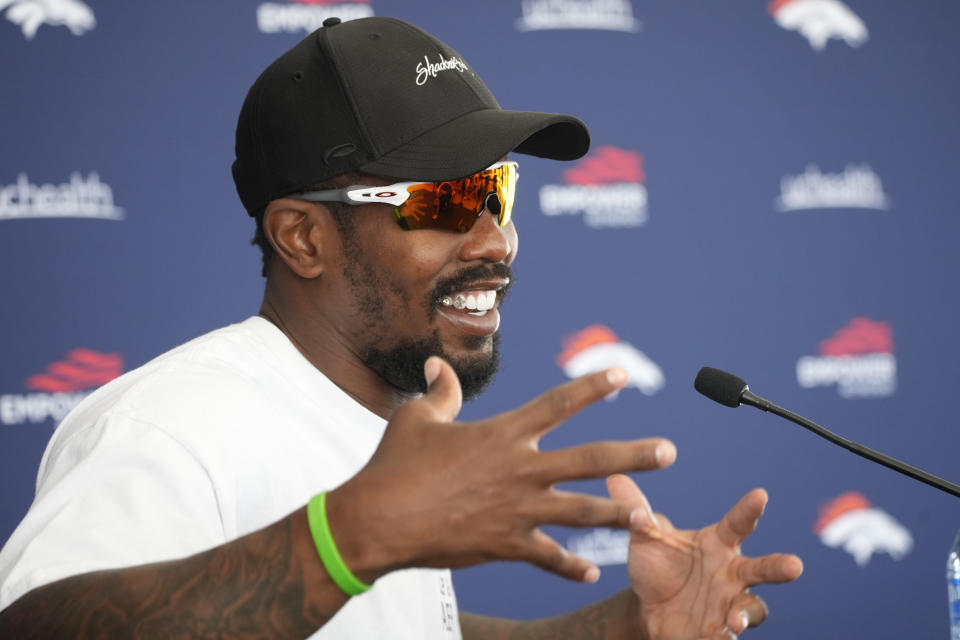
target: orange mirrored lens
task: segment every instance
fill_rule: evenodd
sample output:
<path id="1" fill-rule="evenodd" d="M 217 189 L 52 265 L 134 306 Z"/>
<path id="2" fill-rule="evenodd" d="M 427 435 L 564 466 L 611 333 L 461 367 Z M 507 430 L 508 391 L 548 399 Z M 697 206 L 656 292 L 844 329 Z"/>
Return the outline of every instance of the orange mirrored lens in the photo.
<path id="1" fill-rule="evenodd" d="M 464 233 L 470 229 L 485 209 L 496 215 L 499 226 L 505 226 L 510 220 L 515 190 L 516 168 L 515 164 L 506 164 L 494 169 L 490 169 L 460 180 L 411 185 L 408 189 L 409 199 L 395 210 L 398 221 L 405 229 L 419 229 L 428 228 L 448 230 Z M 498 202 L 487 202 L 492 195 Z"/>

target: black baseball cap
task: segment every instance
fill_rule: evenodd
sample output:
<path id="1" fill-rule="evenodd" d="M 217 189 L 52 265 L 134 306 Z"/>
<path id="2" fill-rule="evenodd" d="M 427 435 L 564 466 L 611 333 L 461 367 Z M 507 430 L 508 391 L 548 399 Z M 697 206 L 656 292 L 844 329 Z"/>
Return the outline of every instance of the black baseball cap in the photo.
<path id="1" fill-rule="evenodd" d="M 239 196 L 250 216 L 260 213 L 271 200 L 303 190 L 311 184 L 353 171 L 406 180 L 439 181 L 459 178 L 481 171 L 510 151 L 558 160 L 574 160 L 586 154 L 591 140 L 585 124 L 575 117 L 559 114 L 503 110 L 480 78 L 456 51 L 419 28 L 395 18 L 372 17 L 343 22 L 333 17 L 270 65 L 250 88 L 238 119 L 233 176 Z"/>

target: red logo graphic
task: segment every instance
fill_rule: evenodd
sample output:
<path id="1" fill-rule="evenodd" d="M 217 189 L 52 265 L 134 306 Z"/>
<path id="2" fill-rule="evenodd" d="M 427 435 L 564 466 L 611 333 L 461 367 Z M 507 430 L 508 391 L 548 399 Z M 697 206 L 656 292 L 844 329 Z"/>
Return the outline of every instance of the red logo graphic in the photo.
<path id="1" fill-rule="evenodd" d="M 875 321 L 862 317 L 857 317 L 850 320 L 848 325 L 838 330 L 829 338 L 819 343 L 819 353 L 826 356 L 845 356 L 875 353 L 893 353 L 893 347 L 892 326 L 888 323 Z"/>
<path id="2" fill-rule="evenodd" d="M 563 342 L 563 349 L 557 358 L 557 364 L 561 367 L 565 367 L 570 360 L 582 352 L 596 345 L 603 344 L 620 343 L 619 337 L 611 330 L 603 325 L 591 325 L 582 330 L 565 338 Z"/>
<path id="3" fill-rule="evenodd" d="M 813 529 L 825 545 L 835 548 L 840 548 L 852 555 L 858 566 L 865 567 L 873 554 L 882 552 L 888 554 L 896 560 L 900 560 L 912 550 L 913 542 L 912 535 L 903 525 L 887 513 L 872 505 L 866 497 L 856 491 L 849 491 L 823 504 L 819 509 L 819 517 Z"/>
<path id="4" fill-rule="evenodd" d="M 580 162 L 577 166 L 563 172 L 564 180 L 569 184 L 592 185 L 602 184 L 644 183 L 646 179 L 641 153 L 633 151 L 626 151 L 610 145 L 598 147 L 595 152 Z"/>
<path id="5" fill-rule="evenodd" d="M 867 498 L 858 492 L 853 491 L 849 491 L 829 501 L 818 508 L 818 519 L 813 528 L 815 533 L 820 536 L 829 524 L 841 516 L 847 513 L 860 510 L 868 509 L 872 506 Z"/>
<path id="6" fill-rule="evenodd" d="M 105 354 L 89 349 L 78 348 L 68 352 L 66 360 L 50 364 L 45 373 L 30 376 L 27 381 L 27 389 L 54 393 L 79 391 L 100 386 L 119 376 L 123 370 L 122 356 L 118 353 Z"/>

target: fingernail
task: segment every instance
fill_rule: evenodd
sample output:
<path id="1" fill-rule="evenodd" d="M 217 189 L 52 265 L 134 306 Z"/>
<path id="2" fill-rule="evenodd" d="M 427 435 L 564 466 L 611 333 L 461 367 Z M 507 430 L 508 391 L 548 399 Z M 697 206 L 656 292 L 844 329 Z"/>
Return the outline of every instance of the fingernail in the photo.
<path id="1" fill-rule="evenodd" d="M 652 524 L 652 515 L 646 507 L 641 506 L 634 509 L 629 516 L 629 525 L 631 529 L 642 529 Z"/>
<path id="2" fill-rule="evenodd" d="M 628 380 L 628 372 L 622 367 L 617 366 L 607 370 L 606 377 L 608 382 L 612 385 L 622 385 Z"/>
<path id="3" fill-rule="evenodd" d="M 665 465 L 670 464 L 675 460 L 677 452 L 675 447 L 672 443 L 666 442 L 662 442 L 655 447 L 654 455 L 657 465 Z"/>
<path id="4" fill-rule="evenodd" d="M 424 373 L 427 385 L 428 389 L 439 375 L 440 370 L 440 366 L 439 362 L 436 358 L 432 356 L 426 360 L 424 367 Z"/>
<path id="5" fill-rule="evenodd" d="M 741 621 L 741 632 L 747 628 L 749 624 L 749 617 L 747 611 L 742 611 L 738 614 Z"/>
<path id="6" fill-rule="evenodd" d="M 599 580 L 600 574 L 600 570 L 596 567 L 591 567 L 587 569 L 584 575 L 583 581 L 587 583 L 595 583 Z"/>

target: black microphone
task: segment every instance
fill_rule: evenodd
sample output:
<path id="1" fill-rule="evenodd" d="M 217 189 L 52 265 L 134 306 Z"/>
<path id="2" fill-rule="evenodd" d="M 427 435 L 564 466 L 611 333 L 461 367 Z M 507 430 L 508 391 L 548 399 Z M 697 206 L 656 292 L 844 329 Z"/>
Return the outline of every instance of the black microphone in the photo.
<path id="1" fill-rule="evenodd" d="M 960 486 L 954 484 L 859 444 L 838 436 L 808 419 L 776 405 L 752 393 L 744 380 L 730 373 L 710 367 L 702 367 L 697 375 L 694 384 L 696 390 L 712 400 L 729 407 L 737 407 L 741 404 L 747 404 L 787 419 L 840 446 L 858 455 L 960 498 Z"/>

